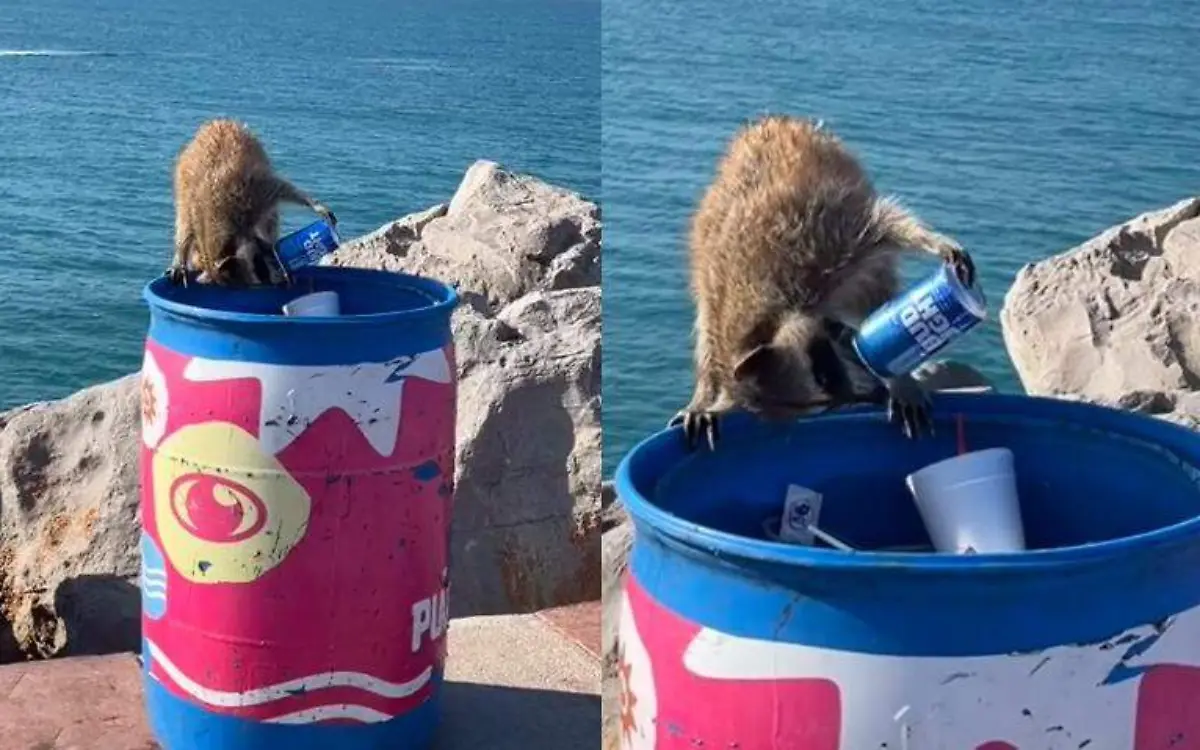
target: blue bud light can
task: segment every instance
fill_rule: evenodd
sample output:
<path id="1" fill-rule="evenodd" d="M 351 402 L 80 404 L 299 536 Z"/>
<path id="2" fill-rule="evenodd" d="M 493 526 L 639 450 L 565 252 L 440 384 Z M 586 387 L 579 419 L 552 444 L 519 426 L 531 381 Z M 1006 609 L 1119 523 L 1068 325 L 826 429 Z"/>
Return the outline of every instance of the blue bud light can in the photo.
<path id="1" fill-rule="evenodd" d="M 854 340 L 854 347 L 862 362 L 879 378 L 889 378 L 909 373 L 986 318 L 986 299 L 977 287 L 967 288 L 948 265 L 943 265 L 938 271 L 872 313 L 863 323 Z"/>
<path id="2" fill-rule="evenodd" d="M 280 239 L 276 245 L 276 252 L 281 263 L 291 271 L 302 267 L 316 264 L 321 258 L 335 250 L 340 244 L 335 228 L 327 221 L 322 219 Z"/>

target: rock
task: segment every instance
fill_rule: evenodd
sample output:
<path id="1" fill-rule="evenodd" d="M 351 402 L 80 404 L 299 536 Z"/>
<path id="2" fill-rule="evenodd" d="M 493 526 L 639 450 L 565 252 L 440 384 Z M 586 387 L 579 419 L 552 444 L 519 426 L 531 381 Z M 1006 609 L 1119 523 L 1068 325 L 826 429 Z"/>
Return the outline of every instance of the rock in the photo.
<path id="1" fill-rule="evenodd" d="M 603 598 L 605 613 L 603 617 L 603 648 L 606 655 L 605 668 L 609 667 L 615 645 L 619 611 L 616 606 L 620 600 L 621 582 L 627 568 L 628 555 L 633 543 L 633 524 L 626 522 L 618 525 L 603 534 L 602 544 L 603 574 Z"/>
<path id="2" fill-rule="evenodd" d="M 602 724 L 605 737 L 610 740 L 614 735 L 618 716 L 620 685 L 618 677 L 618 637 L 620 610 L 622 601 L 621 586 L 633 540 L 633 525 L 626 520 L 618 523 L 603 533 L 602 630 Z M 624 516 L 618 501 L 615 507 Z M 604 747 L 615 747 L 614 743 L 610 741 Z"/>
<path id="3" fill-rule="evenodd" d="M 136 649 L 140 642 L 140 619 L 136 585 L 139 563 L 138 489 L 139 377 L 131 375 L 114 382 L 90 388 L 61 401 L 37 404 L 0 414 L 0 620 L 8 619 L 10 633 L 0 633 L 0 662 L 24 656 L 46 656 Z"/>
<path id="4" fill-rule="evenodd" d="M 599 286 L 527 294 L 492 318 L 467 307 L 456 320 L 460 373 L 452 613 L 457 615 L 531 610 L 565 603 L 597 599 L 600 595 L 600 344 L 601 298 Z"/>
<path id="5" fill-rule="evenodd" d="M 1005 298 L 1001 316 L 1005 344 L 1027 392 L 1037 395 L 1075 395 L 1092 401 L 1113 402 L 1133 392 L 1168 394 L 1200 388 L 1200 233 L 1200 198 L 1192 198 L 1160 211 L 1144 214 L 1109 230 L 1067 252 L 1023 268 Z"/>
<path id="6" fill-rule="evenodd" d="M 330 262 L 430 275 L 456 284 L 466 302 L 453 315 L 461 393 L 458 401 L 456 497 L 452 559 L 451 615 L 514 613 L 596 599 L 601 592 L 600 227 L 598 207 L 565 190 L 481 162 L 471 167 L 450 203 L 409 216 L 343 246 Z M 137 649 L 141 639 L 136 582 L 139 571 L 139 378 L 136 374 L 77 393 L 59 402 L 36 404 L 0 415 L 0 662 L 15 658 Z"/>
<path id="7" fill-rule="evenodd" d="M 455 280 L 472 306 L 495 313 L 507 304 L 532 291 L 600 285 L 600 220 L 598 207 L 575 194 L 528 177 L 510 174 L 493 162 L 477 161 L 468 171 L 449 205 L 401 220 L 359 240 L 350 242 L 322 260 L 322 264 L 380 268 Z"/>
<path id="8" fill-rule="evenodd" d="M 627 517 L 620 499 L 616 492 L 614 482 L 606 481 L 601 484 L 601 519 L 602 531 L 606 532 L 624 523 Z"/>
<path id="9" fill-rule="evenodd" d="M 606 737 L 612 737 L 617 710 L 616 702 L 619 694 L 619 682 L 617 678 L 617 641 L 621 600 L 621 585 L 633 539 L 633 528 L 611 481 L 602 484 L 602 604 L 602 684 L 603 724 Z"/>
<path id="10" fill-rule="evenodd" d="M 606 671 L 612 666 L 617 627 L 618 611 L 615 606 L 619 602 L 621 580 L 627 565 L 627 560 L 633 537 L 633 528 L 612 482 L 604 482 L 602 488 L 602 565 L 602 599 L 604 603 L 603 630 L 602 637 Z"/>

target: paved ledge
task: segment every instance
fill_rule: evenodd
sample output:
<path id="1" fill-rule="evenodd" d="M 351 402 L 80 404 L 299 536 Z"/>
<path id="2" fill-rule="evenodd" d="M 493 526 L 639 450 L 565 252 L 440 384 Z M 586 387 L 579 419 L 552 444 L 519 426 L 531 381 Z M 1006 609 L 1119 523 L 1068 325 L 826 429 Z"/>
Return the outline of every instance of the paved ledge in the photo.
<path id="1" fill-rule="evenodd" d="M 435 750 L 583 750 L 600 745 L 600 604 L 596 602 L 529 615 L 466 618 L 452 621 L 441 727 Z M 141 680 L 136 659 L 131 653 L 97 657 L 80 657 L 0 666 L 0 750 L 155 750 L 142 710 Z"/>

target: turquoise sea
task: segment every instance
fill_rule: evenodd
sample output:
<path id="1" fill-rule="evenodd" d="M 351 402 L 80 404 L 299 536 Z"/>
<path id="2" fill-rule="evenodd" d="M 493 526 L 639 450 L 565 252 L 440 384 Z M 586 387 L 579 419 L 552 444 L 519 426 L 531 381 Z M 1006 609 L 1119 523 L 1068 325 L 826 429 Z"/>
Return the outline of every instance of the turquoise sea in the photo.
<path id="1" fill-rule="evenodd" d="M 288 0 L 103 0 L 0 0 L 0 408 L 57 396 L 138 369 L 147 315 L 139 294 L 145 281 L 161 273 L 170 259 L 173 225 L 170 185 L 173 157 L 204 119 L 222 115 L 243 119 L 259 132 L 279 170 L 334 208 L 347 236 L 366 232 L 392 219 L 449 199 L 465 169 L 477 158 L 488 158 L 598 198 L 600 189 L 600 0 Z M 310 217 L 292 211 L 284 228 L 297 228 Z"/>
<path id="2" fill-rule="evenodd" d="M 334 207 L 350 235 L 447 198 L 472 160 L 488 157 L 603 199 L 605 224 L 605 463 L 610 469 L 634 441 L 660 426 L 690 396 L 690 305 L 685 288 L 683 241 L 687 218 L 726 138 L 745 119 L 771 110 L 823 117 L 860 153 L 882 190 L 896 193 L 933 225 L 962 239 L 977 257 L 994 310 L 1021 264 L 1068 248 L 1116 222 L 1200 191 L 1200 86 L 1200 19 L 1184 1 L 1064 3 L 900 0 L 783 3 L 754 0 L 351 0 L 341 3 L 215 0 L 3 0 L 0 4 L 0 379 L 0 408 L 60 395 L 137 368 L 145 320 L 139 288 L 169 260 L 171 236 L 170 172 L 173 156 L 202 120 L 216 115 L 243 118 L 260 132 L 281 171 Z M 1018 387 L 993 323 L 952 350 L 1009 389 Z M 290 227 L 308 218 L 293 212 Z"/>
<path id="3" fill-rule="evenodd" d="M 727 138 L 742 121 L 767 111 L 821 117 L 859 153 L 882 191 L 895 193 L 932 225 L 962 240 L 979 263 L 993 313 L 1021 265 L 1068 248 L 1132 216 L 1200 192 L 1200 17 L 1186 0 L 1095 0 L 1088 2 L 893 0 L 774 2 L 766 0 L 606 0 L 603 4 L 603 197 L 605 217 L 605 291 L 604 418 L 606 471 L 638 440 L 661 427 L 691 396 L 690 331 L 692 309 L 685 288 L 684 241 L 687 219 Z M 947 352 L 980 368 L 1006 390 L 1020 388 L 1002 346 L 999 325 L 993 322 Z M 913 263 L 909 277 L 934 267 Z"/>

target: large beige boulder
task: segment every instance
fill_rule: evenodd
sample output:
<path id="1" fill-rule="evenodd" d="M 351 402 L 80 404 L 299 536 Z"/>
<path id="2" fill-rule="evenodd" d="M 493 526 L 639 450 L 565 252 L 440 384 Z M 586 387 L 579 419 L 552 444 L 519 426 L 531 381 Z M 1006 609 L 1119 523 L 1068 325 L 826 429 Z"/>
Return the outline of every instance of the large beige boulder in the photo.
<path id="1" fill-rule="evenodd" d="M 593 600 L 600 597 L 600 337 L 601 311 L 599 286 L 548 292 L 533 292 L 506 306 L 493 319 L 467 306 L 455 320 L 460 366 L 456 497 L 452 583 L 452 615 L 533 610 L 570 602 Z"/>
<path id="2" fill-rule="evenodd" d="M 138 493 L 139 377 L 132 375 L 110 383 L 90 388 L 60 401 L 36 404 L 0 414 L 0 622 L 8 620 L 10 633 L 0 632 L 0 662 L 22 655 L 33 656 L 90 653 L 135 649 L 139 644 L 140 606 L 137 582 L 139 559 Z"/>
<path id="3" fill-rule="evenodd" d="M 1200 198 L 1191 198 L 1163 210 L 1144 214 L 1113 228 L 1067 252 L 1023 268 L 1005 298 L 1001 319 L 1006 347 L 1027 392 L 1039 395 L 1072 395 L 1094 401 L 1113 402 L 1136 392 L 1171 394 L 1200 386 L 1200 240 Z"/>
<path id="4" fill-rule="evenodd" d="M 466 301 L 453 317 L 459 371 L 458 440 L 451 604 L 452 615 L 514 613 L 600 597 L 600 228 L 598 207 L 573 194 L 483 161 L 470 169 L 451 203 L 403 219 L 341 248 L 331 263 L 419 272 L 456 284 Z M 135 649 L 139 644 L 138 539 L 139 376 L 131 375 L 54 402 L 37 404 L 0 414 L 0 663 L 13 658 Z"/>
<path id="5" fill-rule="evenodd" d="M 472 305 L 495 312 L 528 292 L 600 285 L 600 219 L 598 206 L 567 190 L 546 184 L 532 177 L 511 174 L 493 162 L 479 160 L 468 171 L 450 203 L 400 220 L 346 245 L 324 259 L 322 264 L 377 268 L 413 273 L 456 282 Z"/>

